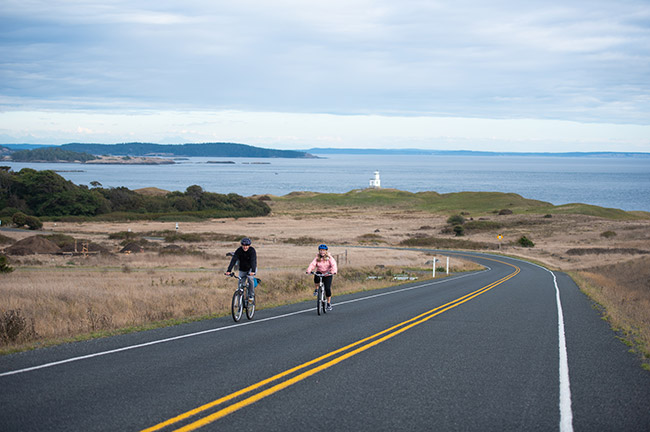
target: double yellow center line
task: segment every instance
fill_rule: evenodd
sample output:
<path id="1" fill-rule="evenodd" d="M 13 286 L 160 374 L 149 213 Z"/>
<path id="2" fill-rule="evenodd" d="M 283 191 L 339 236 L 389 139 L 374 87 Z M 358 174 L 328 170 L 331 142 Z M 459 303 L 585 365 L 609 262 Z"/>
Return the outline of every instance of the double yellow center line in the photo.
<path id="1" fill-rule="evenodd" d="M 151 432 L 161 430 L 175 424 L 186 420 L 254 391 L 258 392 L 246 398 L 233 403 L 175 430 L 179 432 L 192 431 L 211 423 L 277 392 L 301 381 L 400 334 L 472 299 L 490 290 L 500 284 L 512 278 L 520 272 L 520 268 L 511 264 L 502 262 L 515 268 L 514 272 L 473 292 L 400 323 L 375 334 L 292 368 L 240 390 L 215 400 L 146 429 L 141 432 Z M 287 377 L 289 378 L 270 387 L 263 388 L 270 384 Z M 304 371 L 294 376 L 290 376 L 304 369 Z M 326 359 L 330 360 L 323 363 Z"/>

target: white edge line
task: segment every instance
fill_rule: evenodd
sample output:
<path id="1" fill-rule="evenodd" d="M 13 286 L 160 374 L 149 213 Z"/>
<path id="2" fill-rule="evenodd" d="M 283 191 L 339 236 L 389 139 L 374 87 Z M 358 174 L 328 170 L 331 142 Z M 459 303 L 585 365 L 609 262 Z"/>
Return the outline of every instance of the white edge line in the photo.
<path id="1" fill-rule="evenodd" d="M 571 397 L 567 350 L 564 325 L 563 312 L 561 304 L 560 293 L 555 274 L 552 271 L 548 270 L 552 275 L 556 291 L 556 297 L 558 313 L 559 371 L 560 395 L 559 401 L 560 415 L 560 432 L 573 432 L 573 427 L 572 404 Z"/>
<path id="2" fill-rule="evenodd" d="M 554 272 L 538 264 L 508 257 L 513 260 L 525 262 L 538 267 L 548 272 L 552 275 L 556 294 L 556 300 L 558 316 L 558 337 L 559 359 L 559 399 L 560 419 L 559 428 L 560 432 L 573 432 L 573 420 L 568 359 L 564 322 L 560 292 L 556 276 Z"/>
<path id="3" fill-rule="evenodd" d="M 287 317 L 299 314 L 313 311 L 313 308 L 302 310 L 285 314 L 247 322 L 202 331 L 148 342 L 115 349 L 62 360 L 43 364 L 26 368 L 0 373 L 0 377 L 8 376 L 38 370 L 77 361 L 88 359 L 135 349 L 182 339 L 206 334 L 230 329 L 246 325 L 250 325 Z M 474 275 L 491 269 L 487 267 L 488 270 L 484 270 L 463 275 L 444 279 L 415 286 L 359 298 L 337 303 L 337 307 L 341 305 L 397 293 L 427 287 L 433 285 Z"/>

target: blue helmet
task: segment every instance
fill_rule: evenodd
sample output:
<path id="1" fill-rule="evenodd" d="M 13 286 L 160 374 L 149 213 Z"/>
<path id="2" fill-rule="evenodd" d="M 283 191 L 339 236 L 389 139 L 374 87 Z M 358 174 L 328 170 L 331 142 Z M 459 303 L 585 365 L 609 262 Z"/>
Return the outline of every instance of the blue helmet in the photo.
<path id="1" fill-rule="evenodd" d="M 248 238 L 246 237 L 241 240 L 241 245 L 251 245 L 251 240 Z"/>
<path id="2" fill-rule="evenodd" d="M 328 250 L 328 246 L 325 244 L 321 244 L 318 246 L 318 250 Z"/>

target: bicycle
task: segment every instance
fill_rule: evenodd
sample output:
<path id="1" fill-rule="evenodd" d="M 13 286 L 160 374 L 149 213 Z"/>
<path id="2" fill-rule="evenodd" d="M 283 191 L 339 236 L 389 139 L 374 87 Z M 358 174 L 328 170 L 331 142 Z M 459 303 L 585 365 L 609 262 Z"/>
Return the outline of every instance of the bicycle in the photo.
<path id="1" fill-rule="evenodd" d="M 325 295 L 325 289 L 323 281 L 323 277 L 332 276 L 332 273 L 326 273 L 324 274 L 316 272 L 311 272 L 310 274 L 314 275 L 319 277 L 319 284 L 317 290 L 317 297 L 316 310 L 318 315 L 320 315 L 322 309 L 322 313 L 325 314 L 327 313 L 327 303 Z"/>
<path id="2" fill-rule="evenodd" d="M 252 302 L 249 302 L 247 292 L 248 277 L 241 278 L 241 277 L 232 273 L 226 276 L 235 277 L 238 279 L 238 284 L 232 298 L 231 309 L 232 318 L 236 322 L 240 321 L 244 308 L 246 311 L 246 315 L 249 320 L 253 318 L 255 311 L 255 297 Z"/>

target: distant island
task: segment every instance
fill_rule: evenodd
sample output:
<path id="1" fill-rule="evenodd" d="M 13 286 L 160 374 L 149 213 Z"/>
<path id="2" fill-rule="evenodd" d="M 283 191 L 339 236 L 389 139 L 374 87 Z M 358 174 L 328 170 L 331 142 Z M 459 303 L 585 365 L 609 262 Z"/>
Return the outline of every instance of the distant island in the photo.
<path id="1" fill-rule="evenodd" d="M 66 150 L 59 147 L 44 147 L 31 150 L 19 150 L 14 152 L 6 151 L 2 151 L 3 155 L 0 160 L 19 162 L 52 163 L 73 163 L 96 164 L 119 164 L 144 165 L 175 164 L 173 160 L 157 157 L 127 156 L 96 156 L 88 153 Z"/>
<path id="2" fill-rule="evenodd" d="M 316 158 L 305 151 L 269 149 L 242 144 L 218 142 L 212 143 L 165 145 L 161 144 L 132 142 L 133 143 L 107 144 L 79 143 L 71 143 L 60 145 L 16 144 L 5 144 L 0 147 L 0 154 L 12 160 L 15 153 L 22 151 L 50 150 L 55 149 L 61 151 L 98 156 L 160 157 L 237 157 L 260 158 Z"/>
<path id="3" fill-rule="evenodd" d="M 316 155 L 338 154 L 361 155 L 439 155 L 462 156 L 535 156 L 558 157 L 643 157 L 645 158 L 650 157 L 650 153 L 634 152 L 615 152 L 611 151 L 599 152 L 502 152 L 482 151 L 460 150 L 439 150 L 417 149 L 386 149 L 364 148 L 311 148 L 303 151 Z"/>

